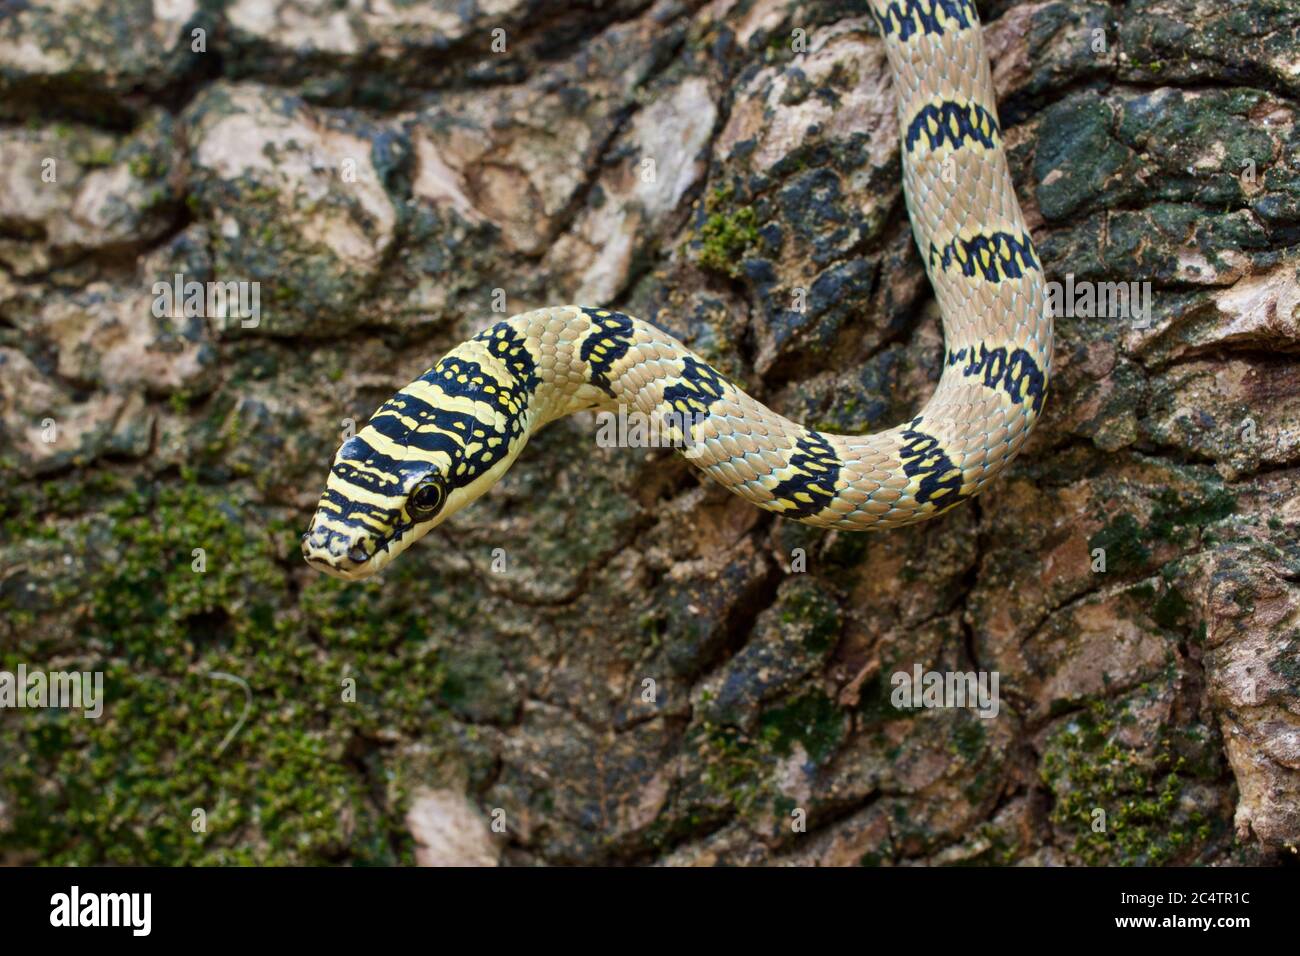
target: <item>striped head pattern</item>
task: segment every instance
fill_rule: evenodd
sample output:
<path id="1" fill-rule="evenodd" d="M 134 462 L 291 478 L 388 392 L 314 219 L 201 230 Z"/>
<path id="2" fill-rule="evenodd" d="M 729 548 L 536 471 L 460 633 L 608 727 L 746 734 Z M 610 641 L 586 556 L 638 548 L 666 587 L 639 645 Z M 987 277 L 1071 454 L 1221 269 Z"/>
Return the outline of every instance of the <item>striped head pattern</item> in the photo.
<path id="1" fill-rule="evenodd" d="M 304 556 L 311 566 L 344 580 L 357 580 L 373 574 L 446 519 L 477 499 L 506 471 L 528 439 L 529 401 L 537 382 L 533 362 L 518 333 L 504 321 L 457 348 L 383 404 L 365 427 L 343 444 L 337 452 L 311 526 L 301 541 Z"/>

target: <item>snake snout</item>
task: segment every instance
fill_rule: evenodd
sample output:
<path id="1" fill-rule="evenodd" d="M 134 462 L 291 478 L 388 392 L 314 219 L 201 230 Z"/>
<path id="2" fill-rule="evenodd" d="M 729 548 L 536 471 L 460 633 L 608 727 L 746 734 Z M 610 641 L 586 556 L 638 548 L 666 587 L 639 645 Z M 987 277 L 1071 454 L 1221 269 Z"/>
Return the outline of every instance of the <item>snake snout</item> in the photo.
<path id="1" fill-rule="evenodd" d="M 314 522 L 312 528 L 302 536 L 302 552 L 307 562 L 318 569 L 340 576 L 349 576 L 369 561 L 373 553 L 374 540 L 369 534 L 357 529 L 343 530 Z"/>

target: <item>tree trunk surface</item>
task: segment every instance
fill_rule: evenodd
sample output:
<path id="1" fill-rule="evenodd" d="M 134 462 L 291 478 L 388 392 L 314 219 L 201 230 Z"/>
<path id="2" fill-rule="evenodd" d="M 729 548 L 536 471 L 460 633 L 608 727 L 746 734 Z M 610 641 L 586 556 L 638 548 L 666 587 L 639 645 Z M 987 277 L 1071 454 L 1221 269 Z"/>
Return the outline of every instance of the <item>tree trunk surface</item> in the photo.
<path id="1" fill-rule="evenodd" d="M 68 863 L 1259 864 L 1295 850 L 1300 834 L 1300 9 L 1290 0 L 981 1 L 1010 166 L 1049 281 L 1060 282 L 1054 372 L 1043 420 L 1014 465 L 978 498 L 926 524 L 874 535 L 834 534 L 778 519 L 708 483 L 670 449 L 600 448 L 589 414 L 550 425 L 494 490 L 367 582 L 345 585 L 307 568 L 297 549 L 337 446 L 389 396 L 453 346 L 508 313 L 564 302 L 617 307 L 668 330 L 779 412 L 821 430 L 869 432 L 908 420 L 935 387 L 943 333 L 902 199 L 896 106 L 877 29 L 862 3 L 773 0 L 417 0 L 380 4 L 30 0 L 0 15 L 0 669 L 102 672 L 103 715 L 13 708 L 0 718 L 0 861 Z M 998 681 L 991 706 L 914 706 L 899 690 L 932 673 Z"/>

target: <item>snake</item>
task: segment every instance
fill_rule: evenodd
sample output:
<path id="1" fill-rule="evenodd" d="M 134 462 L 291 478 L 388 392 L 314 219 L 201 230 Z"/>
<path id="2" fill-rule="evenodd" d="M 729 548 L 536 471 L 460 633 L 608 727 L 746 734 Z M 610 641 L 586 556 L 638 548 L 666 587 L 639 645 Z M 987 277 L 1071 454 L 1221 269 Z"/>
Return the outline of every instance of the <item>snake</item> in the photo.
<path id="1" fill-rule="evenodd" d="M 678 340 L 653 325 L 614 309 L 583 306 L 544 307 L 498 321 L 455 348 L 384 403 L 338 450 L 301 549 L 309 565 L 334 577 L 356 581 L 378 572 L 424 535 L 486 493 L 514 463 L 534 433 L 556 419 L 584 410 L 626 413 L 664 422 L 691 463 L 711 479 L 760 508 L 816 527 L 849 531 L 890 529 L 936 517 L 979 493 L 1020 452 L 1042 411 L 1050 374 L 1052 331 L 1043 274 L 1010 176 L 989 65 L 974 0 L 868 0 L 885 49 L 896 97 L 904 196 L 912 230 L 941 314 L 945 345 L 938 385 L 918 415 L 895 427 L 865 435 L 835 435 L 799 425 L 753 398 Z"/>

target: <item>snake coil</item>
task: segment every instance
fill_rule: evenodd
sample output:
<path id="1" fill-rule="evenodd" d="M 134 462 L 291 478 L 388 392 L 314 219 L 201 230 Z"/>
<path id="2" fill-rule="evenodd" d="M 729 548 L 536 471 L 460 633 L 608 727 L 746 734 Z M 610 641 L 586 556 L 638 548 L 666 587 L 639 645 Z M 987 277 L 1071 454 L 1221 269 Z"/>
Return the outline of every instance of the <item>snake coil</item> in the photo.
<path id="1" fill-rule="evenodd" d="M 900 122 L 903 180 L 909 217 L 943 316 L 945 362 L 938 386 L 923 410 L 904 425 L 859 437 L 820 433 L 792 422 L 741 391 L 681 343 L 649 324 L 612 310 L 571 306 L 541 309 L 507 318 L 459 346 L 381 406 L 367 425 L 339 448 L 302 551 L 310 564 L 340 578 L 370 576 L 443 520 L 484 494 L 514 462 L 532 433 L 551 421 L 579 410 L 625 408 L 681 428 L 690 461 L 723 486 L 762 508 L 812 525 L 847 530 L 883 529 L 928 519 L 977 494 L 1020 450 L 1042 409 L 1050 370 L 1052 330 L 1041 270 L 1006 165 L 990 73 L 973 0 L 870 0 L 890 63 Z"/>

